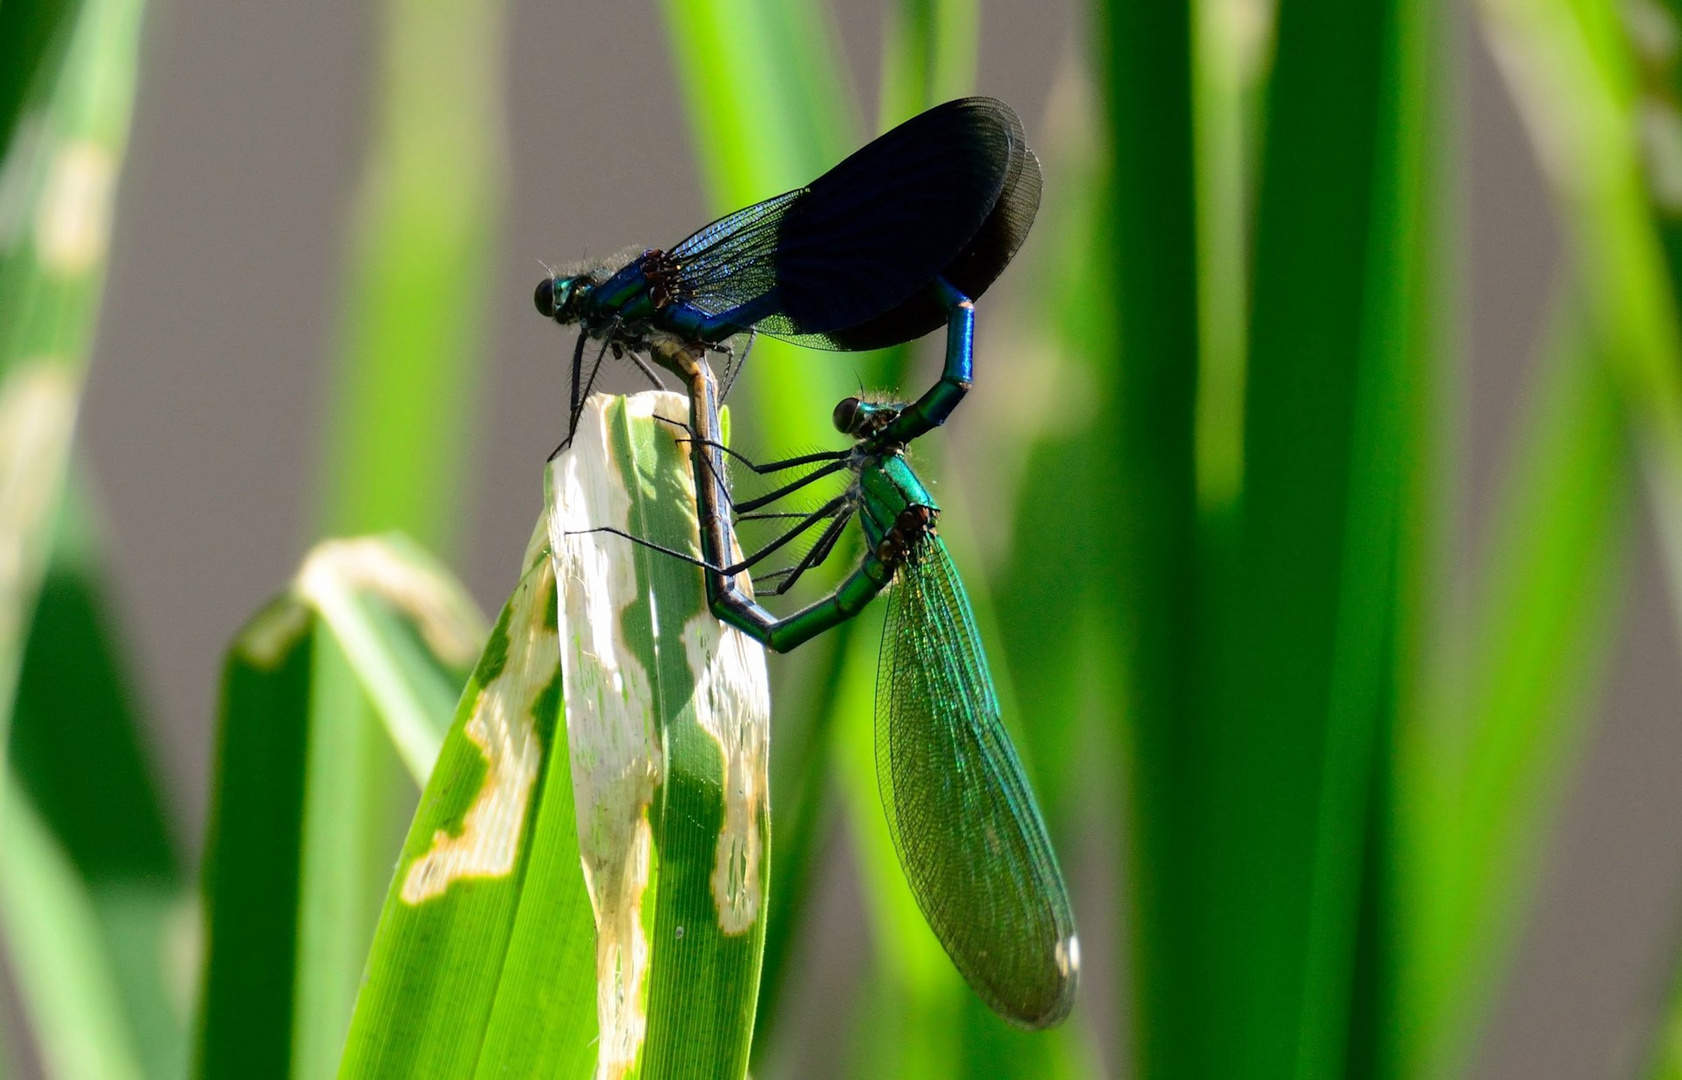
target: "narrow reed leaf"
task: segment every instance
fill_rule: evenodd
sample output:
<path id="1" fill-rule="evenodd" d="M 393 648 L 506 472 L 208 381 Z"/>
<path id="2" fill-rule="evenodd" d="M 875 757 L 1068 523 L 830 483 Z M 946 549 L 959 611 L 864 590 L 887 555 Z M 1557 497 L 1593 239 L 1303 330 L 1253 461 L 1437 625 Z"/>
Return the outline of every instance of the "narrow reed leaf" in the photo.
<path id="1" fill-rule="evenodd" d="M 1394 1038 L 1392 1068 L 1401 1076 L 1450 1075 L 1465 1066 L 1524 922 L 1537 882 L 1539 854 L 1580 741 L 1582 713 L 1609 647 L 1634 511 L 1629 447 L 1615 383 L 1573 307 L 1551 340 L 1542 378 L 1531 394 L 1508 460 L 1485 561 L 1489 581 L 1475 603 L 1473 631 L 1426 688 L 1419 719 L 1403 728 L 1397 745 L 1399 926 L 1398 1029 L 1413 1034 Z"/>
<path id="2" fill-rule="evenodd" d="M 1641 155 L 1637 89 L 1622 8 L 1609 0 L 1481 0 L 1481 20 L 1563 214 L 1590 329 L 1618 387 L 1630 429 L 1639 448 L 1642 476 L 1659 525 L 1660 545 L 1678 623 L 1682 626 L 1682 332 L 1678 326 L 1678 305 L 1652 209 Z"/>
<path id="3" fill-rule="evenodd" d="M 374 540 L 330 541 L 318 547 L 301 572 L 295 589 L 331 629 L 387 727 L 392 740 L 417 784 L 425 784 L 446 731 L 440 719 L 449 716 L 458 698 L 461 681 L 488 631 L 478 610 L 460 585 L 413 541 L 398 535 Z M 413 632 L 400 630 L 398 612 L 412 620 Z"/>
<path id="4" fill-rule="evenodd" d="M 1271 40 L 1271 14 L 1261 0 L 1195 0 L 1193 46 L 1193 133 L 1196 167 L 1199 362 L 1196 422 L 1196 470 L 1200 510 L 1206 519 L 1231 520 L 1242 486 L 1244 376 L 1248 329 L 1248 269 L 1258 132 L 1256 101 L 1258 86 L 1265 85 L 1266 62 Z"/>
<path id="5" fill-rule="evenodd" d="M 1206 739 L 1193 709 L 1200 679 L 1198 614 L 1205 583 L 1199 575 L 1194 443 L 1199 359 L 1199 279 L 1193 115 L 1193 5 L 1185 0 L 1113 1 L 1100 7 L 1100 62 L 1106 160 L 1100 172 L 1110 195 L 1098 218 L 1103 235 L 1113 247 L 1102 279 L 1114 285 L 1113 319 L 1098 339 L 1120 359 L 1112 366 L 1095 365 L 1096 425 L 1089 456 L 1071 446 L 1069 464 L 1086 469 L 1090 504 L 1107 509 L 1107 539 L 1091 575 L 1097 626 L 1113 628 L 1100 664 L 1116 673 L 1126 705 L 1119 742 L 1132 750 L 1130 841 L 1133 893 L 1129 901 L 1135 969 L 1132 1028 L 1138 1032 L 1138 1071 L 1144 1075 L 1203 1077 L 1197 1058 L 1206 1052 L 1208 1007 L 1200 998 L 1212 974 L 1194 970 L 1207 928 L 1194 829 L 1206 797 L 1198 748 Z"/>
<path id="6" fill-rule="evenodd" d="M 1112 602 L 1095 578 L 1108 571 L 1107 520 L 1090 499 L 1047 499 L 1046 491 L 1087 491 L 1103 474 L 1099 464 L 1115 453 L 1101 400 L 1113 364 L 1111 298 L 1114 271 L 1107 243 L 1108 190 L 1100 157 L 1098 115 L 1086 92 L 1067 83 L 1059 88 L 1061 104 L 1050 111 L 1062 123 L 1050 132 L 1046 169 L 1057 180 L 1058 198 L 1043 207 L 1035 230 L 1040 240 L 1027 253 L 1023 276 L 1031 291 L 1022 322 L 1040 329 L 1032 334 L 1009 333 L 1021 364 L 1013 364 L 1011 417 L 1023 425 L 1010 435 L 1033 444 L 1021 466 L 1020 487 L 1010 528 L 1010 556 L 992 588 L 1004 650 L 1018 699 L 1032 705 L 1032 716 L 1020 725 L 1020 746 L 1046 782 L 1036 788 L 1054 839 L 1072 843 L 1072 809 L 1081 798 L 1078 778 L 1091 760 L 1083 736 L 1103 690 L 1093 688 L 1093 655 L 1102 654 L 1096 666 L 1109 675 L 1115 660 L 1112 640 L 1091 612 Z M 997 392 L 985 385 L 977 393 Z"/>
<path id="7" fill-rule="evenodd" d="M 22 101 L 0 102 L 16 111 L 9 130 L 0 133 L 0 310 L 7 314 L 0 322 L 0 551 L 7 553 L 0 561 L 0 737 L 9 724 L 26 629 L 48 556 L 49 537 L 60 497 L 103 278 L 113 199 L 129 128 L 141 10 L 140 0 L 88 0 L 63 6 L 55 33 L 63 43 L 33 39 L 23 23 L 55 16 L 31 4 L 0 18 L 0 29 L 15 28 L 24 36 L 0 46 L 14 60 L 45 65 L 16 75 L 24 80 Z"/>
<path id="8" fill-rule="evenodd" d="M 680 550 L 699 551 L 688 453 L 667 421 L 688 422 L 687 402 L 676 394 L 641 394 L 622 399 L 592 398 L 572 446 L 551 470 L 550 536 L 562 585 L 562 656 L 581 852 L 595 912 L 600 1076 L 745 1077 L 752 1038 L 765 925 L 770 833 L 768 784 L 769 694 L 762 650 L 746 636 L 719 623 L 708 608 L 698 568 L 615 535 L 579 531 L 607 526 Z"/>
<path id="9" fill-rule="evenodd" d="M 9 779 L 0 790 L 0 911 L 8 943 L 8 959 L 18 981 L 36 1045 L 48 1075 L 56 1077 L 98 1077 L 104 1080 L 143 1080 L 145 1074 L 123 1007 L 122 996 L 98 913 L 72 863 L 13 781 Z"/>
<path id="10" fill-rule="evenodd" d="M 145 733 L 118 621 L 114 618 L 82 484 L 71 483 L 30 631 L 19 684 L 9 751 L 14 777 L 73 867 L 96 918 L 116 983 L 128 1031 L 146 1075 L 162 1080 L 183 1075 L 187 1061 L 188 991 L 195 975 L 177 942 L 189 909 L 179 860 L 145 748 Z M 17 983 L 22 995 L 33 991 L 25 981 Z"/>
<path id="11" fill-rule="evenodd" d="M 1653 1049 L 1651 1068 L 1647 1075 L 1652 1080 L 1679 1080 L 1682 1076 L 1682 969 L 1679 969 L 1679 977 L 1675 978 L 1669 992 Z"/>
<path id="12" fill-rule="evenodd" d="M 551 465 L 545 517 L 528 548 L 526 574 L 491 636 L 425 792 L 386 903 L 340 1075 L 742 1077 L 751 1041 L 761 946 L 769 835 L 766 771 L 769 707 L 761 650 L 711 616 L 696 568 L 616 536 L 584 532 L 605 525 L 690 550 L 698 543 L 687 452 L 654 413 L 685 420 L 683 397 L 645 393 L 628 399 L 590 398 L 569 450 Z"/>
<path id="13" fill-rule="evenodd" d="M 483 628 L 460 586 L 407 542 L 368 539 L 326 542 L 308 556 L 292 589 L 254 618 L 238 636 L 226 660 L 205 883 L 207 946 L 197 1064 L 200 1077 L 321 1075 L 335 1071 L 380 899 L 364 868 L 389 863 L 387 793 L 392 780 L 379 772 L 393 742 L 418 741 L 414 729 L 442 731 L 446 722 L 437 687 L 460 682 Z M 416 707 L 441 711 L 430 718 L 403 712 Z M 417 760 L 417 782 L 431 765 Z"/>
<path id="14" fill-rule="evenodd" d="M 0 162 L 7 158 L 12 140 L 20 131 L 19 119 L 34 92 L 38 97 L 42 81 L 50 82 L 58 70 L 69 36 L 66 30 L 80 10 L 80 5 L 70 0 L 17 0 L 0 9 Z"/>
<path id="15" fill-rule="evenodd" d="M 463 463 L 467 461 L 477 372 L 486 355 L 483 322 L 505 155 L 502 118 L 503 5 L 497 0 L 392 0 L 385 4 L 372 142 L 364 173 L 353 238 L 338 365 L 334 375 L 332 425 L 322 461 L 328 533 L 342 535 L 401 529 L 435 550 L 448 550 L 458 521 Z"/>
<path id="16" fill-rule="evenodd" d="M 1655 517 L 1675 619 L 1682 627 L 1682 328 L 1678 325 L 1680 284 L 1667 260 L 1666 239 L 1675 240 L 1676 182 L 1665 138 L 1675 135 L 1675 107 L 1662 88 L 1641 83 L 1674 68 L 1674 46 L 1663 41 L 1677 29 L 1675 6 L 1631 8 L 1605 0 L 1481 0 L 1481 21 L 1561 210 L 1590 335 L 1618 393 L 1624 421 L 1637 450 L 1641 476 Z M 1670 1051 L 1659 1047 L 1652 1057 L 1662 1072 Z"/>
<path id="17" fill-rule="evenodd" d="M 1123 630 L 1150 647 L 1124 646 L 1138 813 L 1139 923 L 1144 1071 L 1185 1077 L 1326 1076 L 1344 1067 L 1358 978 L 1355 965 L 1377 744 L 1394 697 L 1398 539 L 1423 358 L 1421 193 L 1427 189 L 1421 68 L 1429 8 L 1412 0 L 1354 7 L 1311 0 L 1283 0 L 1267 106 L 1245 376 L 1242 493 L 1233 527 L 1221 524 L 1217 499 L 1193 536 L 1185 532 L 1198 487 L 1190 468 L 1193 399 L 1184 370 L 1163 371 L 1165 385 L 1137 390 L 1141 429 L 1171 441 L 1137 445 L 1123 465 L 1128 487 L 1155 498 L 1135 511 L 1123 501 L 1120 519 L 1155 543 L 1119 565 L 1125 597 L 1142 592 L 1155 606 L 1130 609 Z M 1181 370 L 1194 363 L 1196 300 L 1176 291 L 1179 349 L 1132 350 L 1131 306 L 1122 315 L 1124 371 L 1157 371 L 1165 353 Z M 1121 221 L 1162 232 L 1132 170 L 1148 154 L 1126 126 L 1116 147 Z M 1123 296 L 1161 287 L 1125 277 L 1189 264 L 1189 251 L 1176 248 L 1157 259 L 1124 256 Z M 1206 1037 L 1209 1015 L 1228 1017 L 1221 1039 Z M 1162 314 L 1145 312 L 1147 328 L 1162 324 Z M 1189 224 L 1174 239 L 1190 245 Z"/>

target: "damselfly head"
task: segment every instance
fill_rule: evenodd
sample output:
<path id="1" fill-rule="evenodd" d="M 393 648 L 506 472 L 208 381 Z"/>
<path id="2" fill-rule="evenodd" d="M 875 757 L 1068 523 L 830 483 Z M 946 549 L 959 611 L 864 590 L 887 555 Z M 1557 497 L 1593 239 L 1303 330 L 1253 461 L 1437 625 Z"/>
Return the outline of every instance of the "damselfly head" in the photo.
<path id="1" fill-rule="evenodd" d="M 596 282 L 587 274 L 565 276 L 551 276 L 542 280 L 536 288 L 534 299 L 538 311 L 545 317 L 564 324 L 577 321 L 579 300 Z"/>
<path id="2" fill-rule="evenodd" d="M 872 403 L 855 396 L 851 396 L 841 400 L 835 407 L 832 416 L 832 422 L 839 432 L 857 438 L 863 438 L 873 435 L 887 425 L 901 410 L 902 406 L 895 403 Z"/>

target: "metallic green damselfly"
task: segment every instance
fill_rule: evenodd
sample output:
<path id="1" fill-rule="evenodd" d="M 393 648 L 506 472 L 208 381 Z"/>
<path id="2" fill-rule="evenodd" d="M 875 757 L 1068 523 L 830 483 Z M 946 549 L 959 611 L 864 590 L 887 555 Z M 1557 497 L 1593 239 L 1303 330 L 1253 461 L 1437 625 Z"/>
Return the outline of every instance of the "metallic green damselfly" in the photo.
<path id="1" fill-rule="evenodd" d="M 1072 1005 L 1078 975 L 1079 951 L 1067 889 L 1022 764 L 1002 723 L 1000 707 L 967 594 L 936 528 L 940 508 L 905 459 L 905 430 L 919 436 L 937 423 L 910 406 L 845 399 L 834 409 L 835 426 L 856 440 L 850 449 L 751 467 L 761 474 L 814 465 L 812 471 L 745 507 L 773 504 L 826 474 L 850 473 L 848 488 L 763 550 L 729 563 L 735 544 L 715 384 L 700 350 L 673 339 L 655 352 L 659 362 L 687 378 L 692 402 L 689 430 L 702 548 L 701 558 L 636 537 L 631 538 L 703 567 L 713 610 L 725 621 L 781 652 L 855 615 L 886 588 L 887 612 L 878 670 L 875 711 L 878 782 L 891 833 L 908 882 L 929 925 L 971 987 L 995 1012 L 1024 1027 L 1043 1028 L 1062 1022 Z M 813 548 L 781 576 L 781 589 L 832 552 L 845 525 L 856 516 L 867 546 L 858 567 L 831 595 L 781 620 L 759 606 L 740 584 L 740 575 L 803 532 L 823 525 Z"/>

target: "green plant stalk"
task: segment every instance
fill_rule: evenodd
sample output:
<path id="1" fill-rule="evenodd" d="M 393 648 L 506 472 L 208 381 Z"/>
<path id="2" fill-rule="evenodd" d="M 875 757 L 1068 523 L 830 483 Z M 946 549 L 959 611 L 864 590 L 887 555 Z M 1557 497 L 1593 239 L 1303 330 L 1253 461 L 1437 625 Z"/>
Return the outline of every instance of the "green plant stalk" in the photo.
<path id="1" fill-rule="evenodd" d="M 1648 1076 L 1653 1080 L 1677 1080 L 1682 1077 L 1682 980 L 1677 980 L 1670 987 L 1664 1013 L 1653 1048 L 1651 1064 Z"/>
<path id="2" fill-rule="evenodd" d="M 1532 896 L 1542 845 L 1581 733 L 1582 708 L 1596 682 L 1615 626 L 1613 615 L 1634 509 L 1630 454 L 1616 387 L 1575 311 L 1554 331 L 1542 378 L 1531 393 L 1500 492 L 1486 562 L 1493 574 L 1475 606 L 1477 621 L 1465 639 L 1452 641 L 1427 669 L 1436 672 L 1415 712 L 1398 731 L 1396 748 L 1399 963 L 1395 1031 L 1387 1050 L 1393 1076 L 1450 1076 L 1464 1067 L 1480 1024 L 1493 1006 L 1498 974 L 1515 943 Z"/>
<path id="3" fill-rule="evenodd" d="M 59 28 L 69 36 L 61 54 L 48 45 L 35 56 L 38 61 L 62 56 L 62 64 L 33 71 L 0 168 L 0 309 L 8 313 L 0 328 L 0 551 L 7 553 L 0 561 L 0 739 L 8 729 L 29 620 L 49 555 L 51 533 L 68 467 L 71 442 L 104 276 L 113 201 L 129 130 L 142 6 L 137 0 L 85 0 Z"/>
<path id="4" fill-rule="evenodd" d="M 1114 452 L 1098 398 L 1113 359 L 1113 269 L 1104 225 L 1110 197 L 1090 104 L 1070 96 L 1050 110 L 1063 127 L 1052 131 L 1045 147 L 1047 173 L 1056 178 L 1057 197 L 1043 205 L 1022 273 L 1032 289 L 1023 323 L 1040 329 L 1024 353 L 1014 353 L 1011 394 L 1026 396 L 1033 385 L 1050 403 L 1039 418 L 1016 498 L 1009 561 L 991 590 L 1017 699 L 1031 705 L 1018 745 L 1035 764 L 1039 802 L 1060 850 L 1076 841 L 1072 811 L 1083 803 L 1082 781 L 1107 770 L 1103 764 L 1094 768 L 1089 735 L 1114 717 L 1103 715 L 1109 696 L 1094 684 L 1112 679 L 1116 645 L 1098 612 L 1099 573 L 1108 573 L 1110 516 L 1088 499 L 1046 498 L 1047 491 L 1085 491 L 1104 473 L 1097 464 Z"/>
<path id="5" fill-rule="evenodd" d="M 1433 0 L 1401 0 L 1389 13 L 1384 27 L 1375 137 L 1375 178 L 1370 187 L 1370 242 L 1354 392 L 1347 519 L 1328 697 L 1329 717 L 1308 913 L 1305 1002 L 1297 1075 L 1326 1075 L 1377 1050 L 1359 1026 L 1362 1008 L 1381 1018 L 1393 996 L 1394 942 L 1382 914 L 1362 907 L 1391 903 L 1380 894 L 1390 857 L 1389 737 L 1410 671 L 1404 667 L 1408 611 L 1404 604 L 1416 584 L 1406 579 L 1407 511 L 1416 508 L 1430 421 L 1429 403 L 1439 342 L 1433 335 L 1432 255 L 1441 254 L 1433 226 L 1436 111 L 1431 79 L 1438 33 L 1438 9 Z"/>
<path id="6" fill-rule="evenodd" d="M 1675 618 L 1682 627 L 1682 345 L 1675 283 L 1671 278 L 1638 143 L 1644 118 L 1622 10 L 1600 0 L 1486 0 L 1479 6 L 1483 25 L 1560 205 L 1591 331 L 1618 391 L 1628 430 L 1638 453 L 1641 477 L 1656 521 Z"/>
<path id="7" fill-rule="evenodd" d="M 711 206 L 723 213 L 806 183 L 851 151 L 860 126 L 848 105 L 837 49 L 819 7 L 808 0 L 664 0 L 662 7 Z M 757 341 L 742 384 L 761 435 L 772 446 L 806 445 L 831 437 L 828 415 L 831 404 L 853 390 L 853 365 L 763 337 Z M 726 66 L 715 62 L 721 56 L 732 57 Z"/>
<path id="8" fill-rule="evenodd" d="M 11 156 L 15 140 L 30 140 L 40 133 L 37 124 L 21 125 L 19 121 L 26 110 L 40 104 L 38 99 L 48 92 L 62 65 L 62 59 L 71 35 L 67 32 L 80 12 L 80 5 L 62 0 L 16 0 L 0 10 L 0 162 Z M 7 207 L 12 214 L 18 210 L 15 204 Z M 33 151 L 26 149 L 21 152 L 26 156 Z"/>
<path id="9" fill-rule="evenodd" d="M 500 97 L 504 10 L 498 0 L 386 1 L 372 150 L 364 168 L 333 395 L 332 423 L 323 472 L 327 532 L 333 536 L 401 529 L 435 550 L 448 550 L 455 538 L 478 372 L 486 356 L 484 314 L 501 193 L 505 151 Z"/>

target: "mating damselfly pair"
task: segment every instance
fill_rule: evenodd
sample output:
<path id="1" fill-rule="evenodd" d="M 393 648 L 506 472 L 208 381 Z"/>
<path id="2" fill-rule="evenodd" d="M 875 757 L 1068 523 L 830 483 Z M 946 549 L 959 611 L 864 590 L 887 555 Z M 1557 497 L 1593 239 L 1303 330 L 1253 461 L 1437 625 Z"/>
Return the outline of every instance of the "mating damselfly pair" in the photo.
<path id="1" fill-rule="evenodd" d="M 1008 736 L 969 601 L 936 527 L 940 508 L 906 460 L 906 446 L 944 422 L 971 386 L 975 302 L 1007 266 L 1031 227 L 1040 199 L 1040 168 L 1013 110 L 990 98 L 967 98 L 933 108 L 881 136 L 808 185 L 723 217 L 668 250 L 648 250 L 624 265 L 546 277 L 535 292 L 539 312 L 563 324 L 577 323 L 568 440 L 604 356 L 629 357 L 658 383 L 652 363 L 682 378 L 691 400 L 688 430 L 701 551 L 687 552 L 619 533 L 701 567 L 714 614 L 776 651 L 787 651 L 858 614 L 886 589 L 888 610 L 877 680 L 876 731 L 879 784 L 895 848 L 924 916 L 966 980 L 995 1011 L 1027 1027 L 1060 1023 L 1072 1005 L 1080 958 L 1068 896 L 1039 808 Z M 869 349 L 910 341 L 944 325 L 948 333 L 940 380 L 911 404 L 844 399 L 834 410 L 835 424 L 853 445 L 765 464 L 749 463 L 723 445 L 719 413 L 721 390 L 706 360 L 709 353 L 726 356 L 731 378 L 743 361 L 731 342 L 761 332 L 831 351 Z M 802 536 L 816 535 L 799 559 L 771 575 L 779 593 L 831 556 L 849 522 L 858 520 L 866 545 L 859 566 L 831 594 L 785 618 L 771 614 L 740 584 L 743 574 Z M 765 475 L 806 470 L 760 499 L 733 503 L 726 475 L 728 456 Z M 736 559 L 735 522 L 754 516 L 793 518 L 795 526 L 757 552 Z M 847 476 L 846 490 L 808 513 L 769 510 L 833 474 Z"/>

